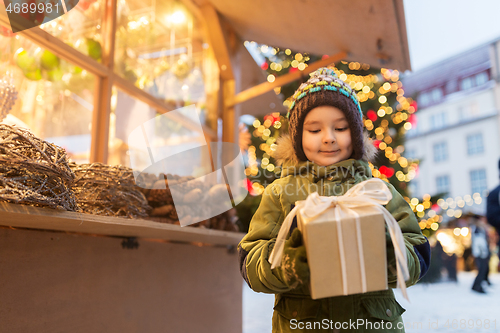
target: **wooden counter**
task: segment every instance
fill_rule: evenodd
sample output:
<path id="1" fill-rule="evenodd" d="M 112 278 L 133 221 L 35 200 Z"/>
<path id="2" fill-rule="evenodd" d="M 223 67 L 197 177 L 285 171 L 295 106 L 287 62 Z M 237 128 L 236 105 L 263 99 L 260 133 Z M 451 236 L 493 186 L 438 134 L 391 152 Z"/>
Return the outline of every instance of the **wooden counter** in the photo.
<path id="1" fill-rule="evenodd" d="M 176 333 L 219 332 L 237 333 L 242 331 L 242 280 L 234 247 L 244 234 L 163 224 L 152 221 L 105 217 L 4 203 L 0 203 L 0 333 L 43 332 L 106 332 L 172 332 Z M 138 248 L 122 247 L 123 237 L 137 237 Z"/>
<path id="2" fill-rule="evenodd" d="M 0 225 L 13 227 L 63 231 L 92 234 L 130 237 L 187 242 L 198 242 L 216 245 L 237 245 L 244 234 L 239 233 L 190 227 L 183 227 L 140 219 L 131 219 L 119 217 L 110 217 L 64 211 L 0 202 Z"/>

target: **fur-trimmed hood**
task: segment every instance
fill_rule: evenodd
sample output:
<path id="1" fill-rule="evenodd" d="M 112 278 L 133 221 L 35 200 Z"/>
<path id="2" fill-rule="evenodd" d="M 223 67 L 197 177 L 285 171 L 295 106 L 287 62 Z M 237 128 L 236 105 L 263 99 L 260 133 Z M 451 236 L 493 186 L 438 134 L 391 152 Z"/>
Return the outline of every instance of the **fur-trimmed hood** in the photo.
<path id="1" fill-rule="evenodd" d="M 273 155 L 275 159 L 278 166 L 297 166 L 300 162 L 297 156 L 293 147 L 292 141 L 289 134 L 281 135 L 277 140 L 277 147 Z M 373 144 L 372 139 L 370 139 L 366 131 L 364 134 L 364 140 L 363 142 L 365 151 L 363 155 L 362 160 L 369 162 L 372 162 L 375 158 L 378 152 L 377 148 Z"/>

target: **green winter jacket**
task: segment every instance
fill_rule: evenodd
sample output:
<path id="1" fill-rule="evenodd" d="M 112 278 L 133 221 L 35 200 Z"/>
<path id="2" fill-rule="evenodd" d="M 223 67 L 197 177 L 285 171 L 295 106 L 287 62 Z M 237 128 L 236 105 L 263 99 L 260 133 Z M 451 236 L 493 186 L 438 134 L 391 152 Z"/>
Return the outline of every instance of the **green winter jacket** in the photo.
<path id="1" fill-rule="evenodd" d="M 354 185 L 372 177 L 369 165 L 365 160 L 348 159 L 327 167 L 322 167 L 310 162 L 298 162 L 288 137 L 284 137 L 279 143 L 276 155 L 283 166 L 280 178 L 266 187 L 259 207 L 251 221 L 248 234 L 243 238 L 238 247 L 241 271 L 245 280 L 253 291 L 276 294 L 273 318 L 273 332 L 404 332 L 401 315 L 405 310 L 397 303 L 392 289 L 382 291 L 313 300 L 310 296 L 308 285 L 302 285 L 292 290 L 280 279 L 279 268 L 271 269 L 268 259 L 273 248 L 282 223 L 296 201 L 305 200 L 310 193 L 317 192 L 323 196 L 342 195 Z M 395 218 L 401 228 L 405 241 L 410 278 L 407 282 L 408 287 L 418 282 L 421 271 L 419 258 L 414 247 L 427 242 L 426 238 L 422 235 L 414 213 L 408 204 L 392 185 L 387 184 L 394 198 L 385 207 Z M 386 233 L 388 276 L 388 283 L 391 288 L 396 287 L 396 268 L 394 250 L 387 231 Z"/>

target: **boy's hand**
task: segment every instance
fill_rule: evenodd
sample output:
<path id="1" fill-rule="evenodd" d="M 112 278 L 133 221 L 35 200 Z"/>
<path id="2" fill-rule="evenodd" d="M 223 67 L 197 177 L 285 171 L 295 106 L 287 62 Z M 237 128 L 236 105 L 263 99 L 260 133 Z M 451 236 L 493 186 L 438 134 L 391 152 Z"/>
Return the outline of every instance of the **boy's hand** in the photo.
<path id="1" fill-rule="evenodd" d="M 291 237 L 285 242 L 282 262 L 280 267 L 282 271 L 284 280 L 287 285 L 293 289 L 297 287 L 300 284 L 304 284 L 309 281 L 310 273 L 307 261 L 306 250 L 302 242 L 302 235 L 299 229 L 295 229 L 292 233 Z"/>

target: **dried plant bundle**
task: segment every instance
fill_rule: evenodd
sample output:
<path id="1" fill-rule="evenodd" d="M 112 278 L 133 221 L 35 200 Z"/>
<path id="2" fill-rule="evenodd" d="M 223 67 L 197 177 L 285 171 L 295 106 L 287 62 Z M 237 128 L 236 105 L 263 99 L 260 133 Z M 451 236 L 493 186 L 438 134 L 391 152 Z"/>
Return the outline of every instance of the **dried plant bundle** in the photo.
<path id="1" fill-rule="evenodd" d="M 131 218 L 135 218 L 146 217 L 150 208 L 144 195 L 136 186 L 132 169 L 124 166 L 111 166 L 100 163 L 82 164 L 70 163 L 70 166 L 76 177 L 75 183 L 72 188 L 76 196 L 78 205 L 84 213 L 109 216 L 123 216 Z"/>
<path id="2" fill-rule="evenodd" d="M 71 186 L 75 177 L 69 166 L 68 158 L 64 149 L 37 137 L 27 130 L 13 126 L 0 124 L 0 201 L 4 201 L 42 207 L 47 207 L 70 211 L 79 211 Z"/>

